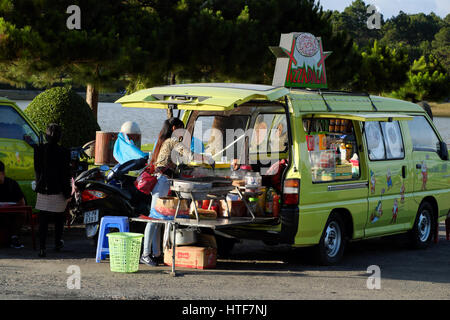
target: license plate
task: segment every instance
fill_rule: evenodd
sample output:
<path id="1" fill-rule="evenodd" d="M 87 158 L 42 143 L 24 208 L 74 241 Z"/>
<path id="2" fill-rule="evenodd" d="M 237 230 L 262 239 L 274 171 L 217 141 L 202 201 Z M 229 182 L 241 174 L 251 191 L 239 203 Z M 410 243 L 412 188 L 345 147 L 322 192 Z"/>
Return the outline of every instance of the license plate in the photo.
<path id="1" fill-rule="evenodd" d="M 99 218 L 99 211 L 98 209 L 96 210 L 86 211 L 84 214 L 84 224 L 87 224 L 94 223 L 98 222 Z"/>

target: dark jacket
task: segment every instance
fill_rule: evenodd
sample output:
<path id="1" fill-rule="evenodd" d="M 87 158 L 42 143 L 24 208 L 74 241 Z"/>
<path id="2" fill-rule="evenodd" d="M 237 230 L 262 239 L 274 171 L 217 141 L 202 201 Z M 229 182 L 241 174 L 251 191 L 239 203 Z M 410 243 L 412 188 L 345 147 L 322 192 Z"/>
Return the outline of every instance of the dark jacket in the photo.
<path id="1" fill-rule="evenodd" d="M 64 147 L 54 144 L 44 143 L 46 144 L 41 144 L 34 147 L 34 165 L 36 177 L 36 192 L 43 194 L 56 194 L 63 193 L 65 198 L 69 198 L 71 194 L 70 159 L 70 151 Z"/>

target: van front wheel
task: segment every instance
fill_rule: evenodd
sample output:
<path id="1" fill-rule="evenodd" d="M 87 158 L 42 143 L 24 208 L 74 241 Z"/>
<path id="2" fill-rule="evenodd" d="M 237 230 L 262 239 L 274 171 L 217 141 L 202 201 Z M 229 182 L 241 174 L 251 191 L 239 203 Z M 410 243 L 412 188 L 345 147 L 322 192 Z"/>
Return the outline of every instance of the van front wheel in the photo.
<path id="1" fill-rule="evenodd" d="M 319 264 L 324 265 L 332 265 L 338 263 L 342 258 L 344 250 L 345 244 L 345 226 L 341 217 L 338 214 L 334 213 L 330 215 L 330 216 L 325 227 L 319 243 L 316 248 L 316 257 Z"/>
<path id="2" fill-rule="evenodd" d="M 425 202 L 420 205 L 413 228 L 410 232 L 409 237 L 410 235 L 411 244 L 413 248 L 422 249 L 427 247 L 431 241 L 434 222 L 433 221 L 433 207 L 427 202 Z"/>

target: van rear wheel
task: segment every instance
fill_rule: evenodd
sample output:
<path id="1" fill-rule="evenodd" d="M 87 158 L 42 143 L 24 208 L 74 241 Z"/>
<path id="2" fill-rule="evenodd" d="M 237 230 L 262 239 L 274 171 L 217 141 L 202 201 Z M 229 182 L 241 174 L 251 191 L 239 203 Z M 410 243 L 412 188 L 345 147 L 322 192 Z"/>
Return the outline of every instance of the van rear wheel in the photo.
<path id="1" fill-rule="evenodd" d="M 343 221 L 341 217 L 336 213 L 332 213 L 329 218 L 325 227 L 319 243 L 316 248 L 316 258 L 318 263 L 322 265 L 332 265 L 337 263 L 341 261 L 343 254 L 345 246 L 345 226 Z"/>
<path id="2" fill-rule="evenodd" d="M 427 247 L 431 241 L 432 236 L 434 228 L 433 215 L 433 208 L 429 202 L 425 202 L 420 205 L 415 221 L 414 225 L 412 229 L 409 234 L 412 247 L 418 249 L 423 249 Z"/>

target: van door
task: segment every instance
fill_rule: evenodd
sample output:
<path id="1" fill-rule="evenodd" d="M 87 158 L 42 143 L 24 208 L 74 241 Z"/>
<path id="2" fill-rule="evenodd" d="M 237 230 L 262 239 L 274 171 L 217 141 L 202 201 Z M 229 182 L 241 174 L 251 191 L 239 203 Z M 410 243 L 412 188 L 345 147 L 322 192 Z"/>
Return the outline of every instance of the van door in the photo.
<path id="1" fill-rule="evenodd" d="M 301 158 L 306 160 L 300 161 L 301 173 L 300 212 L 299 230 L 296 239 L 296 244 L 308 245 L 318 242 L 331 212 L 336 209 L 345 211 L 350 213 L 353 224 L 353 239 L 363 238 L 367 217 L 368 178 L 365 152 L 362 146 L 361 124 L 352 115 L 327 113 L 321 114 L 314 113 L 302 116 L 304 130 L 300 131 L 299 141 L 304 141 L 302 145 Z"/>
<path id="2" fill-rule="evenodd" d="M 409 133 L 411 137 L 412 147 L 412 162 L 414 181 L 414 195 L 416 202 L 415 212 L 419 203 L 427 196 L 433 196 L 436 200 L 445 199 L 449 197 L 448 174 L 448 161 L 440 158 L 439 153 L 439 137 L 428 119 L 423 115 L 417 115 L 413 120 L 408 122 Z M 449 208 L 442 208 L 444 212 Z"/>
<path id="3" fill-rule="evenodd" d="M 368 153 L 368 167 L 369 183 L 370 187 L 369 194 L 368 218 L 365 230 L 366 237 L 376 236 L 393 233 L 408 229 L 411 214 L 409 205 L 412 198 L 412 185 L 413 179 L 412 175 L 407 173 L 411 170 L 405 157 L 405 145 L 399 121 L 376 121 L 374 122 L 366 122 L 364 127 L 365 137 Z"/>
<path id="4" fill-rule="evenodd" d="M 29 139 L 36 144 L 38 143 L 38 137 L 36 133 L 18 111 L 14 109 L 11 105 L 0 103 L 0 159 L 5 165 L 5 174 L 18 182 L 25 196 L 27 203 L 34 206 L 35 200 L 35 194 L 31 187 L 31 184 L 35 177 L 34 168 L 33 148 L 24 139 Z"/>

